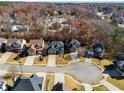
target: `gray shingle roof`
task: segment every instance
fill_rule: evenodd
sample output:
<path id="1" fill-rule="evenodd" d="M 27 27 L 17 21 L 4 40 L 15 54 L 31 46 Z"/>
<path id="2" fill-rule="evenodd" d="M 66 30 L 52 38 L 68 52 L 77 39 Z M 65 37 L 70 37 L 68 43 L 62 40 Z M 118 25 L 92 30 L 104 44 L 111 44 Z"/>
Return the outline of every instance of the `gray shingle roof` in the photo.
<path id="1" fill-rule="evenodd" d="M 9 50 L 16 49 L 20 49 L 21 47 L 21 45 L 23 41 L 23 39 L 8 39 L 7 42 L 6 46 L 7 44 L 6 48 Z"/>
<path id="2" fill-rule="evenodd" d="M 48 53 L 51 54 L 63 54 L 64 52 L 64 43 L 60 41 L 52 41 L 47 44 L 49 44 Z"/>
<path id="3" fill-rule="evenodd" d="M 33 75 L 29 78 L 26 77 L 22 75 L 22 76 L 19 77 L 16 81 L 14 85 L 11 90 L 12 91 L 40 91 L 42 89 L 43 77 L 38 77 L 37 75 Z"/>

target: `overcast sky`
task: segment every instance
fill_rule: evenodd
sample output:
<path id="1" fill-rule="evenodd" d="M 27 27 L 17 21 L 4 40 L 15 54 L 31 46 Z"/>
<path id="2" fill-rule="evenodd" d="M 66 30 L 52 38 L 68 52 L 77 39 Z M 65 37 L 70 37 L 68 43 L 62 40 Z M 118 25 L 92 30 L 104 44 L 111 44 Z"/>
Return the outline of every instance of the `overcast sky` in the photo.
<path id="1" fill-rule="evenodd" d="M 19 1 L 32 2 L 69 2 L 67 3 L 76 2 L 124 2 L 124 0 L 0 0 L 1 1 Z"/>

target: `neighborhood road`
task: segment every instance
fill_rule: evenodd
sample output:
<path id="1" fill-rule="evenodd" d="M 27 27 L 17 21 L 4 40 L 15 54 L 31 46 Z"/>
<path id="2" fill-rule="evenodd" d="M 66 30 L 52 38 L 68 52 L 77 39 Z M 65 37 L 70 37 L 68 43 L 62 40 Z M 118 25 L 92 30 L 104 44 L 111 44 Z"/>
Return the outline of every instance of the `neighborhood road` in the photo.
<path id="1" fill-rule="evenodd" d="M 67 66 L 61 67 L 49 67 L 45 66 L 47 67 L 35 66 L 27 66 L 23 65 L 21 66 L 24 73 L 25 72 L 29 72 L 33 73 L 38 72 L 47 72 L 62 73 L 66 73 L 74 77 L 78 80 L 83 83 L 88 83 L 90 84 L 100 80 L 103 78 L 102 72 L 98 67 L 91 63 L 85 62 L 76 62 L 78 63 L 73 63 Z M 19 65 L 2 64 L 0 64 L 0 65 L 0 70 L 7 70 L 12 67 L 13 68 L 17 68 L 15 69 L 19 72 L 21 72 L 21 69 Z"/>

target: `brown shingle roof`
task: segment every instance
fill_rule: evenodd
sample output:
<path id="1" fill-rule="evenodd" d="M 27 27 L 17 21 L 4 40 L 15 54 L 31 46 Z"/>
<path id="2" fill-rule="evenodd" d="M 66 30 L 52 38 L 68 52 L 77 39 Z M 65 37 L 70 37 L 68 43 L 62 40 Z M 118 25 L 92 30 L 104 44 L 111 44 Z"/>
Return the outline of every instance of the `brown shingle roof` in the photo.
<path id="1" fill-rule="evenodd" d="M 29 42 L 30 45 L 36 45 L 37 44 L 42 45 L 43 43 L 43 39 L 31 39 Z"/>

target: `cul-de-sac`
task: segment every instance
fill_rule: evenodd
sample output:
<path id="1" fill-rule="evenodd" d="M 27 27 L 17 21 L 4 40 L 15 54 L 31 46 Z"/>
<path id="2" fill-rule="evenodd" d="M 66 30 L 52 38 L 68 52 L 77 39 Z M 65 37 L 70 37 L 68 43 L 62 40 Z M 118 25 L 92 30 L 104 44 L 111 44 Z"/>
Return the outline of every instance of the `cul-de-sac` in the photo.
<path id="1" fill-rule="evenodd" d="M 61 3 L 21 2 L 4 2 L 0 1 L 0 91 L 123 91 L 124 89 L 124 4 L 122 3 Z"/>

